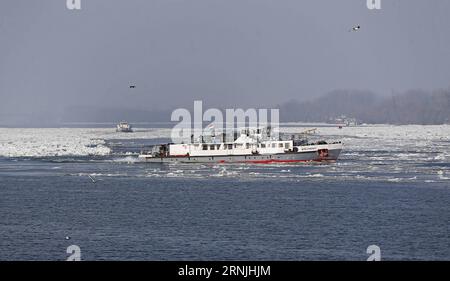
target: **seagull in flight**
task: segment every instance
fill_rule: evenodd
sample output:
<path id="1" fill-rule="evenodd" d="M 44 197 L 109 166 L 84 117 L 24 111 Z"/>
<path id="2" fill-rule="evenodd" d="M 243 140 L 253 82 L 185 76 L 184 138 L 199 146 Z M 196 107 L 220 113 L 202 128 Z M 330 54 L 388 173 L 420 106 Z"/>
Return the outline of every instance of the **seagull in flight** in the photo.
<path id="1" fill-rule="evenodd" d="M 352 32 L 353 31 L 354 32 L 359 31 L 361 29 L 360 25 L 359 25 L 352 27 L 353 28 L 349 31 Z"/>

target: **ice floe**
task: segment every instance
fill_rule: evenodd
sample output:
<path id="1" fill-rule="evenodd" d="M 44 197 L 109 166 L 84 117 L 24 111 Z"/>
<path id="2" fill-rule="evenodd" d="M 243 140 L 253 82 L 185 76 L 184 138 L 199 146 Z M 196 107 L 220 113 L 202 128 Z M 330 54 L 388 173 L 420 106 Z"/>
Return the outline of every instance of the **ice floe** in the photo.
<path id="1" fill-rule="evenodd" d="M 106 146 L 105 140 L 112 139 L 123 139 L 127 138 L 148 139 L 165 137 L 170 133 L 170 129 L 148 129 L 128 134 L 118 133 L 110 128 L 13 128 L 0 128 L 0 157 L 36 157 L 59 156 L 77 156 L 100 155 L 106 155 L 111 152 L 110 148 Z"/>

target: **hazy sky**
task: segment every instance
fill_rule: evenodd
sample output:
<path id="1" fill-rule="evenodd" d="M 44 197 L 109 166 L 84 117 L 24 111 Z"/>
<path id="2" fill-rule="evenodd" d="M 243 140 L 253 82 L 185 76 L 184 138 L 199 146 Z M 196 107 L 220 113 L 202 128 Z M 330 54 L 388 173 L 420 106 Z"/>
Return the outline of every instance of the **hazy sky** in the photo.
<path id="1" fill-rule="evenodd" d="M 338 88 L 366 89 L 386 93 L 414 88 L 434 89 L 450 87 L 450 0 L 382 0 L 382 10 L 367 10 L 366 0 L 90 0 L 82 0 L 82 11 L 66 10 L 66 0 L 0 0 L 0 118 L 10 118 L 23 114 L 59 111 L 69 106 L 80 105 L 150 109 L 182 107 L 192 107 L 194 98 L 214 106 L 254 107 L 313 97 Z M 361 25 L 360 32 L 348 32 L 353 25 Z M 137 85 L 137 89 L 129 90 L 129 83 Z"/>

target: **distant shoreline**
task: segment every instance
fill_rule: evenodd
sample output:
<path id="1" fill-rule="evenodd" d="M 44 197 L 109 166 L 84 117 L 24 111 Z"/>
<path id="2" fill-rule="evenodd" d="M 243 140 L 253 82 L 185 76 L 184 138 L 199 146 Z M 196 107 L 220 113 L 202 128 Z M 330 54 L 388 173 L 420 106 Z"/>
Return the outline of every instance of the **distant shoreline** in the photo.
<path id="1" fill-rule="evenodd" d="M 63 122 L 65 123 L 53 124 L 46 124 L 38 126 L 34 125 L 16 124 L 0 124 L 0 128 L 7 129 L 18 129 L 22 128 L 26 129 L 53 128 L 103 128 L 101 129 L 110 128 L 115 129 L 116 122 Z M 339 127 L 341 124 L 337 124 L 318 122 L 280 122 L 280 128 L 299 127 L 311 127 L 332 128 Z M 133 127 L 137 129 L 142 128 L 165 128 L 170 129 L 178 123 L 176 122 L 128 122 L 133 125 Z M 361 124 L 347 127 L 371 127 L 394 126 L 422 126 L 426 127 L 431 126 L 450 126 L 450 124 L 383 124 Z M 347 128 L 343 125 L 343 129 Z M 203 124 L 206 126 L 206 122 Z"/>

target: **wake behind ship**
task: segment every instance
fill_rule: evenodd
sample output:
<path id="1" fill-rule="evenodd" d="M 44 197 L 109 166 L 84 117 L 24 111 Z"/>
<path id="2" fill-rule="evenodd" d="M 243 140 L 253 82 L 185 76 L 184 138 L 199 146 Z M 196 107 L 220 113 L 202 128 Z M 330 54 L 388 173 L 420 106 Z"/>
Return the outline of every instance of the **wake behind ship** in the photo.
<path id="1" fill-rule="evenodd" d="M 165 144 L 152 146 L 149 150 L 142 151 L 139 157 L 142 161 L 156 163 L 253 163 L 257 164 L 276 163 L 326 162 L 336 161 L 343 147 L 342 142 L 335 142 L 329 143 L 325 141 L 320 141 L 313 143 L 309 143 L 306 137 L 306 133 L 301 134 L 303 137 L 292 135 L 290 140 L 283 140 L 271 137 L 271 128 L 262 128 L 264 129 L 257 128 L 253 129 L 245 128 L 240 131 L 240 136 L 236 137 L 234 141 L 230 142 L 225 141 L 225 134 L 221 134 L 219 138 L 222 141 L 216 141 L 216 136 L 213 135 L 208 138 L 201 136 L 197 142 L 174 144 Z"/>

